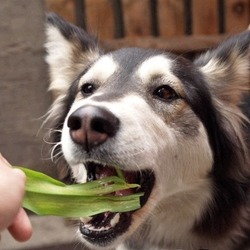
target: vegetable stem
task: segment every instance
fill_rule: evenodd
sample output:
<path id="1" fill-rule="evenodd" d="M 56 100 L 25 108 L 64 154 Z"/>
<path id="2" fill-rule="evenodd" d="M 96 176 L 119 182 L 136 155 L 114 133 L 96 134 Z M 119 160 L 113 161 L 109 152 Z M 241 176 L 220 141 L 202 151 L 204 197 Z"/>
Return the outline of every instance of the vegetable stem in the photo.
<path id="1" fill-rule="evenodd" d="M 79 184 L 67 185 L 55 179 L 40 172 L 21 167 L 17 167 L 20 169 L 26 174 L 26 192 L 23 203 L 23 207 L 39 215 L 50 215 L 66 217 L 86 217 L 109 211 L 110 212 L 126 212 L 135 210 L 140 208 L 140 198 L 144 193 L 135 193 L 131 195 L 123 196 L 115 196 L 114 193 L 119 190 L 132 189 L 140 186 L 137 184 L 126 183 L 123 173 L 120 169 L 116 168 L 118 176 L 112 176 L 90 182 Z"/>

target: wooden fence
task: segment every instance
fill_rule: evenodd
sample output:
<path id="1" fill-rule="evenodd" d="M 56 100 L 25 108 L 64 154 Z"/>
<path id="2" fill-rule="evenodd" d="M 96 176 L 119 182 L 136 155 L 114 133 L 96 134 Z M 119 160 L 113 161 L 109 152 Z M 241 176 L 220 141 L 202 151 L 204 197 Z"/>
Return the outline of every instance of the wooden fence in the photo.
<path id="1" fill-rule="evenodd" d="M 175 52 L 200 51 L 216 44 L 228 34 L 240 32 L 247 28 L 250 21 L 250 0 L 46 0 L 46 7 L 48 11 L 54 11 L 69 21 L 76 24 L 91 33 L 97 34 L 108 49 L 118 48 L 124 46 L 132 46 L 151 47 L 168 49 Z"/>

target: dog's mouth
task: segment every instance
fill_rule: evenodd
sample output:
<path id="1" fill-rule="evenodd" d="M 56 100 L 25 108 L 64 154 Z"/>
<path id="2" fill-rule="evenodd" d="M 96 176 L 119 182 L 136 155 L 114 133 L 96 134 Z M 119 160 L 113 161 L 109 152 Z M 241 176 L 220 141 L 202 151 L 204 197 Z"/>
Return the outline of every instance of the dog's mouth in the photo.
<path id="1" fill-rule="evenodd" d="M 91 217 L 85 218 L 81 218 L 80 223 L 80 231 L 84 239 L 85 239 L 92 244 L 97 245 L 104 247 L 111 243 L 113 241 L 120 235 L 126 232 L 132 222 L 132 216 L 135 211 L 130 212 L 116 213 L 111 212 L 107 212 L 96 215 Z M 122 171 L 127 183 L 136 183 L 140 185 L 140 187 L 136 189 L 130 189 L 118 191 L 112 194 L 116 196 L 121 196 L 128 195 L 139 192 L 143 192 L 145 194 L 140 197 L 140 202 L 141 208 L 146 204 L 153 188 L 155 180 L 155 177 L 152 171 L 148 170 L 141 171 Z M 92 162 L 87 162 L 89 163 L 85 164 L 87 171 L 87 181 L 91 181 L 105 177 L 117 175 L 115 168 L 110 166 L 106 166 Z"/>

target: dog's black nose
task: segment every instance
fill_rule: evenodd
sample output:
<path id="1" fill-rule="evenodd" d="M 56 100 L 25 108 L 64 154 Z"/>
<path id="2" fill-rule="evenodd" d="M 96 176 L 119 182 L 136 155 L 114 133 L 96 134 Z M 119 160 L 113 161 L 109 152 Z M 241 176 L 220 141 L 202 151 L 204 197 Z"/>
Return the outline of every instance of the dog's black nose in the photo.
<path id="1" fill-rule="evenodd" d="M 105 142 L 109 137 L 113 137 L 119 129 L 119 119 L 115 116 L 109 111 L 103 108 L 89 105 L 90 106 L 84 106 L 79 108 L 69 116 L 67 124 L 70 130 L 70 134 L 73 141 L 78 144 L 82 146 L 85 150 L 89 152 L 92 148 L 97 146 Z"/>

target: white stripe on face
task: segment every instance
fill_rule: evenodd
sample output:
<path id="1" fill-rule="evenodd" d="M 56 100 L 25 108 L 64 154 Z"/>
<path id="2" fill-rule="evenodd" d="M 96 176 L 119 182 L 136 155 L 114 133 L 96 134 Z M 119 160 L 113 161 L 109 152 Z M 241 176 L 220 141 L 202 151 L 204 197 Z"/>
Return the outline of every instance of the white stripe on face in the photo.
<path id="1" fill-rule="evenodd" d="M 94 64 L 81 79 L 80 82 L 80 84 L 86 82 L 95 80 L 101 83 L 103 83 L 117 70 L 118 66 L 118 65 L 113 59 L 111 56 L 106 55 L 102 57 L 96 62 Z"/>
<path id="2" fill-rule="evenodd" d="M 138 75 L 141 80 L 145 83 L 149 82 L 151 78 L 157 75 L 167 76 L 169 81 L 173 82 L 177 82 L 178 80 L 171 71 L 172 61 L 172 60 L 162 55 L 159 55 L 152 57 L 147 60 L 141 64 L 138 70 Z"/>

